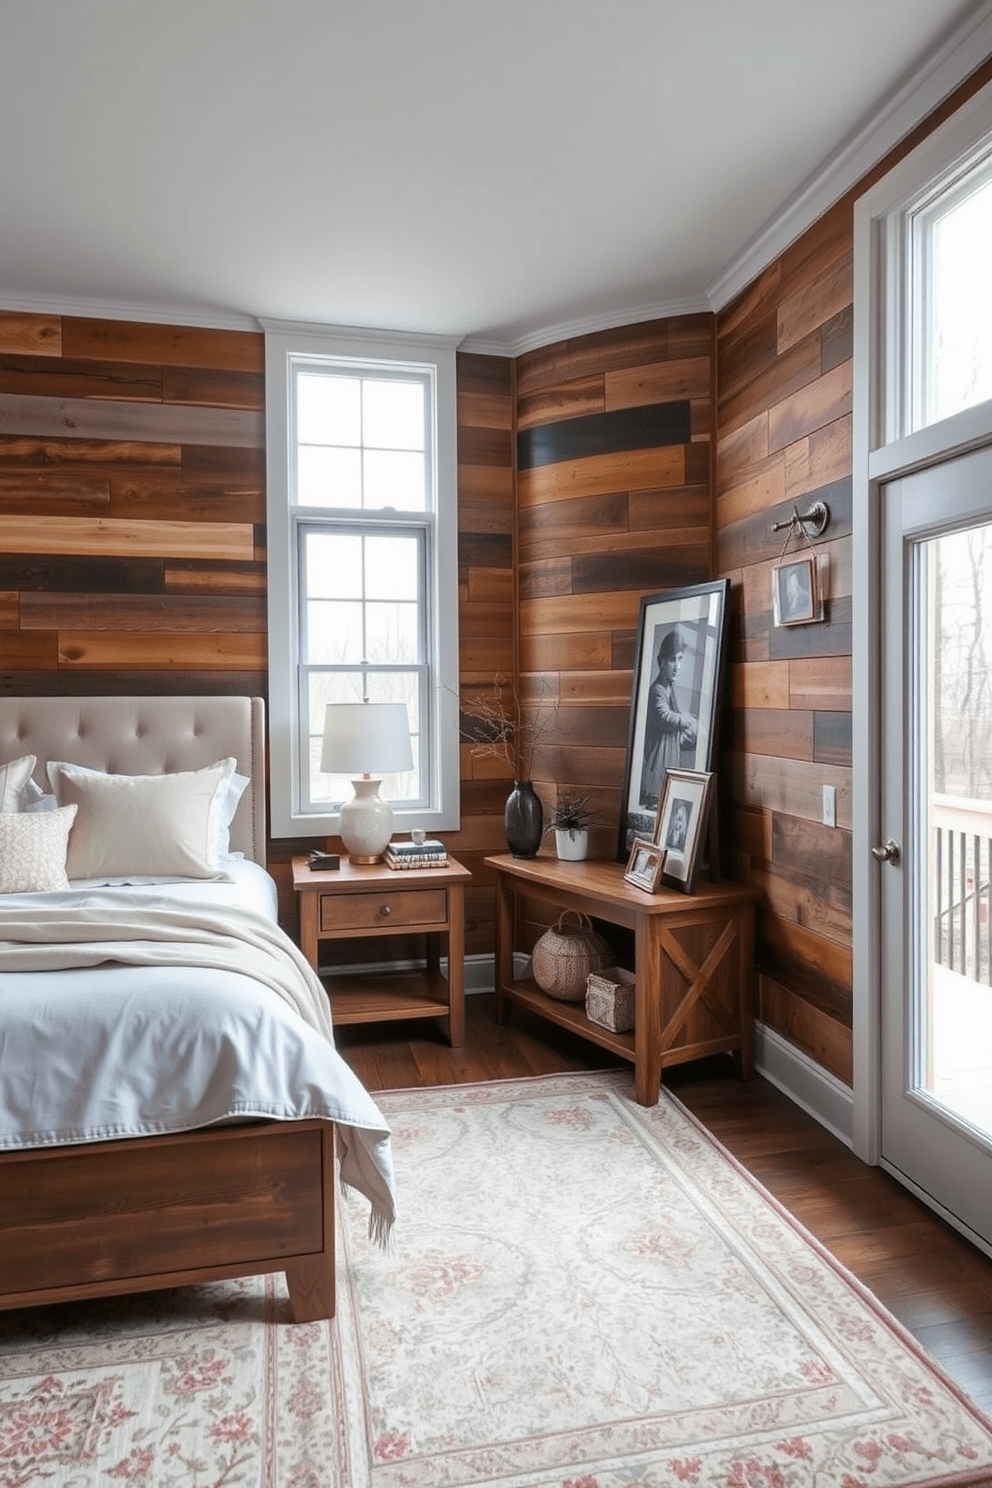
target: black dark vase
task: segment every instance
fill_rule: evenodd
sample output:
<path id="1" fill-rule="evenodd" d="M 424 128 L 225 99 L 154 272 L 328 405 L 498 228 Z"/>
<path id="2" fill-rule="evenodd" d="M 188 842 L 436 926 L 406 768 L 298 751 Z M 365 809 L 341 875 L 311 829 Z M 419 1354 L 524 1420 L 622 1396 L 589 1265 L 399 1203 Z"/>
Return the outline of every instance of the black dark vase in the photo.
<path id="1" fill-rule="evenodd" d="M 543 810 L 541 801 L 530 781 L 516 781 L 506 801 L 504 816 L 505 833 L 507 844 L 513 856 L 521 858 L 531 858 L 537 854 L 543 836 Z"/>

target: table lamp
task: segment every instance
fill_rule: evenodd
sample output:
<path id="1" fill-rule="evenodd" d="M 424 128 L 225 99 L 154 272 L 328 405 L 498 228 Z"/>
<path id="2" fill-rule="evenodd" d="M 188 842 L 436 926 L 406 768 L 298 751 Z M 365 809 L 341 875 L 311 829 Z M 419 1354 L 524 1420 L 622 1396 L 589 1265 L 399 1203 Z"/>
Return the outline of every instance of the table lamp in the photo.
<path id="1" fill-rule="evenodd" d="M 320 768 L 323 772 L 351 776 L 355 795 L 340 806 L 340 836 L 352 862 L 373 863 L 381 860 L 392 833 L 394 816 L 390 803 L 379 794 L 382 774 L 401 773 L 414 768 L 406 704 L 400 703 L 365 703 L 332 703 L 326 705 Z"/>

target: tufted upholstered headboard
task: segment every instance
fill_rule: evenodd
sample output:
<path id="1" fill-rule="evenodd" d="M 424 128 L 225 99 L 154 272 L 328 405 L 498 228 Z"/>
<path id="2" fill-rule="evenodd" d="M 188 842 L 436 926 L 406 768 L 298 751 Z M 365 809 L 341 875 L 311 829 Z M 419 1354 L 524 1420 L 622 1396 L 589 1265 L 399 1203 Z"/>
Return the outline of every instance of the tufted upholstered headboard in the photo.
<path id="1" fill-rule="evenodd" d="M 139 697 L 95 696 L 60 698 L 48 697 L 0 698 L 0 763 L 29 753 L 37 756 L 36 780 L 47 791 L 45 765 L 48 760 L 63 760 L 117 774 L 154 774 L 201 768 L 229 755 L 236 758 L 238 771 L 251 778 L 231 826 L 231 848 L 264 865 L 266 850 L 264 701 L 260 698 L 229 696 L 175 696 Z"/>

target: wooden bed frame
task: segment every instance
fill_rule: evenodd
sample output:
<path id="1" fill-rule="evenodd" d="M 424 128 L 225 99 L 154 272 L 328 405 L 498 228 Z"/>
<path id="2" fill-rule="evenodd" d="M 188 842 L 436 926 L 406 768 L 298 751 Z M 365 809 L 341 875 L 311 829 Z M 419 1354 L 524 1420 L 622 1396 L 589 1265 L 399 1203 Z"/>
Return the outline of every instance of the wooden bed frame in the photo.
<path id="1" fill-rule="evenodd" d="M 334 1315 L 334 1125 L 309 1120 L 298 1122 L 258 1122 L 173 1135 L 0 1153 L 0 1309 L 200 1283 L 217 1279 L 285 1271 L 294 1322 Z M 78 698 L 0 698 L 0 761 L 35 753 L 39 762 L 36 778 L 47 790 L 44 763 L 54 758 L 119 773 L 151 773 L 200 768 L 231 754 L 251 780 L 231 827 L 231 847 L 265 865 L 265 737 L 262 699 L 239 697 Z"/>

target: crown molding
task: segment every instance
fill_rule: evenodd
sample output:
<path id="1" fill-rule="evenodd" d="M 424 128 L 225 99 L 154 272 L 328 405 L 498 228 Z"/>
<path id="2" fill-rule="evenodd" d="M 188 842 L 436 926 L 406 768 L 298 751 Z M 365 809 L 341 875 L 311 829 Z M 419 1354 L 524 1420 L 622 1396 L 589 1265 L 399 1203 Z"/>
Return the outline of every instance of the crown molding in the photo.
<path id="1" fill-rule="evenodd" d="M 992 55 L 992 0 L 984 0 L 978 9 L 948 36 L 920 67 L 903 79 L 857 131 L 832 153 L 709 286 L 706 291 L 709 308 L 718 312 L 865 175 L 920 122 Z"/>
<path id="2" fill-rule="evenodd" d="M 683 299 L 648 302 L 610 313 L 593 314 L 553 324 L 506 341 L 501 341 L 481 336 L 467 335 L 460 344 L 459 351 L 513 358 L 558 342 L 646 321 L 699 313 L 710 313 L 711 306 L 702 294 Z"/>
<path id="3" fill-rule="evenodd" d="M 0 306 L 7 311 L 44 315 L 61 315 L 92 319 L 129 321 L 223 330 L 259 331 L 261 324 L 257 317 L 246 314 L 216 311 L 197 311 L 185 306 L 144 305 L 55 295 L 27 295 L 7 292 L 0 286 Z"/>
<path id="4" fill-rule="evenodd" d="M 266 334 L 285 336 L 297 341 L 309 339 L 322 342 L 333 341 L 340 344 L 349 344 L 361 348 L 369 345 L 391 347 L 398 345 L 434 351 L 439 349 L 456 350 L 461 348 L 461 337 L 413 331 L 289 320 L 272 319 L 260 316 L 257 323 Z"/>

